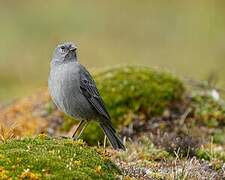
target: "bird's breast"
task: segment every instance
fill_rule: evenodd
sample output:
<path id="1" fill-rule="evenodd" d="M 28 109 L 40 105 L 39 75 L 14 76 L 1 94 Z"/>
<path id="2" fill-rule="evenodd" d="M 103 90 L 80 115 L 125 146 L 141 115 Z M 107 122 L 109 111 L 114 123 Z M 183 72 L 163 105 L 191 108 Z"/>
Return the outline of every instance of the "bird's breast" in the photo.
<path id="1" fill-rule="evenodd" d="M 69 115 L 75 118 L 79 119 L 88 118 L 92 118 L 93 113 L 93 109 L 88 101 L 83 95 L 81 92 L 80 87 L 80 82 L 79 69 L 75 66 L 67 64 L 51 69 L 49 79 L 49 87 L 50 93 L 54 102 L 60 110 Z"/>
<path id="2" fill-rule="evenodd" d="M 68 109 L 69 105 L 69 100 L 73 94 L 77 93 L 78 90 L 79 92 L 79 83 L 78 78 L 79 72 L 75 66 L 67 64 L 62 64 L 64 65 L 57 66 L 51 69 L 49 79 L 49 88 L 52 98 L 55 103 L 61 110 L 65 112 Z"/>

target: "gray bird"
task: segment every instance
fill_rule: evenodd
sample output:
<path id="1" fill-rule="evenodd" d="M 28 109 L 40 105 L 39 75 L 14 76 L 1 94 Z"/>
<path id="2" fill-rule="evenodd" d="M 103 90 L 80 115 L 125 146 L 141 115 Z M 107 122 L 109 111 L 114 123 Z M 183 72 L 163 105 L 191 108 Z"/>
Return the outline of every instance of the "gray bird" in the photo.
<path id="1" fill-rule="evenodd" d="M 76 54 L 77 47 L 72 43 L 65 43 L 57 46 L 54 52 L 53 57 L 51 63 L 51 68 L 48 83 L 49 88 L 51 96 L 54 102 L 59 109 L 68 115 L 76 119 L 81 120 L 73 136 L 74 140 L 78 139 L 87 124 L 91 120 L 97 120 L 110 142 L 114 149 L 120 149 L 125 150 L 125 147 L 113 128 L 109 113 L 107 111 L 103 101 L 99 93 L 95 83 L 92 77 L 85 67 L 80 64 L 77 59 L 77 52 Z"/>

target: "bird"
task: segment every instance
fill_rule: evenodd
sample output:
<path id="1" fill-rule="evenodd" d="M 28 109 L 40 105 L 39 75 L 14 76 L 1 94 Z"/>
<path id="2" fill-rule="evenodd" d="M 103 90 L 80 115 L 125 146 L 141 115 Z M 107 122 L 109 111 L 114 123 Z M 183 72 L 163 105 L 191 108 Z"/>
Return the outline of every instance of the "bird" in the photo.
<path id="1" fill-rule="evenodd" d="M 80 121 L 72 137 L 74 141 L 78 139 L 89 122 L 93 120 L 97 121 L 100 126 L 104 132 L 110 143 L 114 149 L 119 150 L 126 150 L 125 146 L 113 127 L 112 123 L 111 118 L 107 110 L 104 102 L 96 86 L 96 84 L 91 75 L 84 66 L 79 63 L 77 55 L 77 47 L 74 43 L 70 42 L 66 42 L 58 45 L 55 49 L 53 53 L 52 59 L 50 65 L 50 69 L 48 81 L 48 85 L 49 91 L 53 101 L 58 108 L 63 112 L 69 116 L 75 119 Z"/>

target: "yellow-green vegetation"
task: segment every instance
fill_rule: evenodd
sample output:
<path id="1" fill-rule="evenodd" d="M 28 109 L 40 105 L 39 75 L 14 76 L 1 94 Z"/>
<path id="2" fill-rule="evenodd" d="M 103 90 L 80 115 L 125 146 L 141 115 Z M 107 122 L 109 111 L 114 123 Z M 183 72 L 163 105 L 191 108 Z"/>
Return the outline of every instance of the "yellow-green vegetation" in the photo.
<path id="1" fill-rule="evenodd" d="M 124 67 L 112 68 L 96 75 L 95 78 L 96 83 L 102 97 L 111 116 L 114 126 L 119 129 L 128 125 L 133 121 L 133 119 L 137 116 L 144 121 L 148 120 L 151 116 L 161 115 L 165 109 L 180 101 L 182 98 L 184 92 L 184 88 L 182 83 L 176 78 L 171 74 L 164 72 L 160 72 L 147 67 L 129 66 Z M 95 144 L 102 139 L 103 135 L 102 131 L 99 128 L 96 123 L 92 123 L 91 125 L 86 128 L 83 134 L 83 138 L 90 144 Z M 73 123 L 70 119 L 63 127 L 70 127 L 67 123 Z"/>
<path id="2" fill-rule="evenodd" d="M 206 126 L 210 128 L 214 128 L 216 127 L 225 125 L 225 106 L 224 102 L 218 101 L 213 99 L 211 96 L 207 95 L 196 95 L 192 98 L 192 102 L 191 105 L 194 110 L 195 118 L 197 120 L 199 120 L 195 122 L 199 122 Z"/>
<path id="3" fill-rule="evenodd" d="M 147 67 L 129 66 L 127 67 L 123 67 L 111 69 L 95 76 L 96 83 L 99 90 L 105 102 L 107 107 L 110 111 L 110 114 L 113 120 L 121 120 L 122 125 L 126 125 L 130 123 L 124 120 L 131 114 L 142 115 L 146 117 L 157 115 L 159 115 L 170 105 L 176 101 L 181 100 L 184 91 L 183 84 L 176 77 L 169 73 L 160 72 Z"/>
<path id="4" fill-rule="evenodd" d="M 205 147 L 200 148 L 196 150 L 196 155 L 199 159 L 203 159 L 209 161 L 217 160 L 218 161 L 222 161 L 224 164 L 225 160 L 225 154 L 224 147 L 222 146 L 218 146 L 212 143 L 208 144 L 210 145 L 209 148 L 206 144 Z"/>
<path id="5" fill-rule="evenodd" d="M 107 158 L 97 152 L 94 148 L 88 147 L 81 141 L 76 142 L 72 140 L 68 139 L 54 139 L 41 135 L 38 137 L 34 138 L 27 138 L 20 140 L 10 140 L 0 144 L 0 179 L 37 179 L 106 179 L 115 179 L 116 176 L 120 174 L 120 172 L 116 166 Z"/>

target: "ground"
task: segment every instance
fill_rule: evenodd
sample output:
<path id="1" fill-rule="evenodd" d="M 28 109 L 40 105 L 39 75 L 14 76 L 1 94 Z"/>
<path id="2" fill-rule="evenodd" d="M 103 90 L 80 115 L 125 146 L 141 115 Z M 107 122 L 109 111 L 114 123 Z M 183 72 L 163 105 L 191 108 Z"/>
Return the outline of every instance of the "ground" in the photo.
<path id="1" fill-rule="evenodd" d="M 90 123 L 82 138 L 88 145 L 78 144 L 69 140 L 62 139 L 46 138 L 46 135 L 56 137 L 64 135 L 69 136 L 72 134 L 77 125 L 77 121 L 66 116 L 62 113 L 58 111 L 51 101 L 48 92 L 46 88 L 41 89 L 32 96 L 16 101 L 4 106 L 0 109 L 1 137 L 0 153 L 2 157 L 8 156 L 10 160 L 15 159 L 12 153 L 6 148 L 13 147 L 19 151 L 26 153 L 27 147 L 35 147 L 40 143 L 48 148 L 57 145 L 57 148 L 65 148 L 65 144 L 70 144 L 67 156 L 64 161 L 74 157 L 71 155 L 77 150 L 82 149 L 82 153 L 89 153 L 91 157 L 94 153 L 98 158 L 84 159 L 90 162 L 91 170 L 94 174 L 88 174 L 94 177 L 96 172 L 102 172 L 101 177 L 109 178 L 112 177 L 119 177 L 120 173 L 116 167 L 120 169 L 125 179 L 219 179 L 225 178 L 225 105 L 220 92 L 215 88 L 210 86 L 206 83 L 197 87 L 169 73 L 159 71 L 143 67 L 119 67 L 106 70 L 96 75 L 95 76 L 96 83 L 110 113 L 114 125 L 123 138 L 127 148 L 127 152 L 118 152 L 114 150 L 109 146 L 105 146 L 103 134 L 96 124 Z M 6 165 L 4 158 L 0 159 L 1 169 L 1 174 L 19 176 L 24 173 L 28 173 L 33 169 L 25 166 L 28 164 L 24 164 L 20 162 L 21 168 L 16 175 L 11 164 Z M 44 176 L 42 172 L 34 169 L 39 165 L 31 163 L 38 178 Z M 24 157 L 25 162 L 31 162 L 27 153 Z M 36 138 L 27 138 L 20 140 L 13 140 L 28 136 L 35 136 Z M 46 151 L 47 157 L 53 158 L 51 152 Z M 53 176 L 62 172 L 52 171 Z M 32 152 L 34 158 L 39 152 Z M 71 168 L 75 168 L 76 163 L 71 165 Z M 108 165 L 115 167 L 107 169 Z M 46 134 L 40 136 L 39 133 Z M 96 165 L 96 160 L 100 163 Z M 39 139 L 43 136 L 44 140 Z M 103 161 L 107 158 L 107 162 Z M 74 173 L 78 173 L 74 169 Z M 67 174 L 72 176 L 75 174 Z"/>

